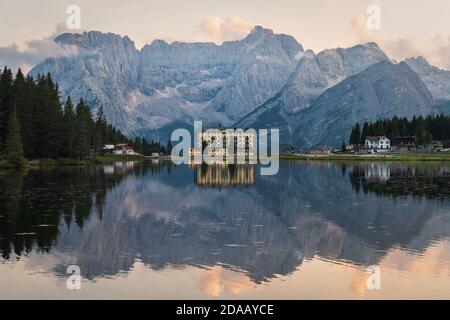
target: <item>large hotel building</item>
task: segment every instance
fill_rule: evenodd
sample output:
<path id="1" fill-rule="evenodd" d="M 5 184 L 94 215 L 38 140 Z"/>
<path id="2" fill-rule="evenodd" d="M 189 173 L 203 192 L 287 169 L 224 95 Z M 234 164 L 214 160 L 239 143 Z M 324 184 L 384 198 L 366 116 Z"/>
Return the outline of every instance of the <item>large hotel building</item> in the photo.
<path id="1" fill-rule="evenodd" d="M 255 157 L 257 152 L 256 145 L 257 141 L 256 136 L 256 131 L 251 129 L 245 131 L 241 129 L 236 130 L 221 128 L 219 129 L 209 130 L 201 132 L 197 132 L 195 137 L 196 141 L 196 145 L 202 146 L 202 151 L 205 145 L 213 145 L 215 146 L 214 150 L 210 150 L 208 156 L 224 156 L 234 153 L 237 157 L 249 157 L 247 158 Z M 194 149 L 190 149 L 190 155 L 193 156 L 199 152 Z M 233 139 L 234 150 L 230 149 L 232 141 L 228 139 Z"/>

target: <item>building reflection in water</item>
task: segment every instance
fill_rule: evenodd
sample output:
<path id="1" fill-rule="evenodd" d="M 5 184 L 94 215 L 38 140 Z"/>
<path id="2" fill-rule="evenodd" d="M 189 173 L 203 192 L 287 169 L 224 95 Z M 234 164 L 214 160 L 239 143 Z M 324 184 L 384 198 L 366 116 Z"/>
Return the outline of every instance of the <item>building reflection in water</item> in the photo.
<path id="1" fill-rule="evenodd" d="M 109 174 L 111 175 L 116 173 L 117 174 L 125 174 L 133 172 L 134 167 L 137 162 L 135 161 L 117 161 L 112 164 L 107 164 L 103 165 L 103 168 L 104 174 Z"/>
<path id="2" fill-rule="evenodd" d="M 349 175 L 352 186 L 356 192 L 373 193 L 386 196 L 401 197 L 411 196 L 416 197 L 424 197 L 432 199 L 437 198 L 446 199 L 450 198 L 450 173 L 448 167 L 437 164 L 433 165 L 417 165 L 401 164 L 373 163 L 358 163 L 351 166 Z"/>
<path id="3" fill-rule="evenodd" d="M 214 165 L 208 165 L 205 164 L 201 165 L 196 165 L 192 166 L 194 170 L 194 183 L 201 186 L 211 186 L 220 188 L 240 185 L 245 186 L 249 186 L 254 184 L 254 165 L 247 164 L 245 165 L 220 164 Z"/>
<path id="4" fill-rule="evenodd" d="M 345 263 L 364 270 L 368 266 L 396 260 L 394 254 L 408 255 L 408 259 L 402 259 L 402 268 L 409 261 L 414 262 L 436 244 L 444 246 L 445 252 L 437 256 L 433 264 L 440 268 L 448 265 L 450 254 L 444 241 L 450 237 L 450 171 L 447 165 L 413 165 L 378 163 L 354 163 L 343 165 L 325 162 L 282 163 L 278 176 L 255 177 L 255 167 L 250 165 L 178 166 L 162 161 L 131 164 L 50 170 L 32 170 L 28 172 L 7 172 L 0 174 L 0 263 L 21 258 L 26 259 L 29 266 L 64 276 L 68 264 L 79 265 L 86 279 L 113 276 L 131 271 L 137 261 L 154 270 L 199 266 L 210 271 L 203 280 L 206 291 L 216 294 L 223 283 L 222 278 L 233 278 L 233 291 L 242 282 L 247 286 L 272 280 L 279 276 L 289 276 L 316 258 L 341 265 Z M 233 185 L 253 186 L 249 188 L 225 188 L 219 192 L 213 188 L 201 188 L 197 186 L 229 187 Z"/>
<path id="5" fill-rule="evenodd" d="M 380 181 L 380 182 L 389 180 L 390 176 L 390 166 L 385 165 L 385 164 L 376 163 L 372 163 L 368 165 L 367 165 L 365 169 L 365 176 L 367 180 L 371 180 Z"/>

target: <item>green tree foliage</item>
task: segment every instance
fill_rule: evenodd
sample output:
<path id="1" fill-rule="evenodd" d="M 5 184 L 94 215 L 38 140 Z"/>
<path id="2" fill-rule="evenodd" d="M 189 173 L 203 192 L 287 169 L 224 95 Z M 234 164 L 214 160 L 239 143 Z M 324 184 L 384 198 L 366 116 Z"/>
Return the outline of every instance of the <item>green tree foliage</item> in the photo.
<path id="1" fill-rule="evenodd" d="M 77 126 L 77 122 L 74 105 L 73 104 L 70 96 L 68 96 L 64 106 L 64 114 L 63 118 L 64 128 L 63 136 L 64 144 L 64 148 L 63 152 L 64 156 L 71 158 L 75 158 L 75 147 Z"/>
<path id="2" fill-rule="evenodd" d="M 425 145 L 430 144 L 433 140 L 438 141 L 446 142 L 450 141 L 450 116 L 441 114 L 443 115 L 432 115 L 425 117 L 414 117 L 411 119 L 396 117 L 389 119 L 381 119 L 374 122 L 366 122 L 364 123 L 361 135 L 361 143 L 364 143 L 367 136 L 374 136 L 385 135 L 391 140 L 396 137 L 407 136 L 416 136 L 418 145 Z M 354 144 L 357 140 L 356 137 L 359 126 L 357 123 L 352 129 L 349 141 Z"/>
<path id="3" fill-rule="evenodd" d="M 156 152 L 161 152 L 165 150 L 158 141 L 149 142 L 142 138 L 130 139 L 107 122 L 103 107 L 101 105 L 97 110 L 95 120 L 91 114 L 91 109 L 82 98 L 75 107 L 71 97 L 67 97 L 65 104 L 61 105 L 58 86 L 53 80 L 50 74 L 40 75 L 35 79 L 29 76 L 25 77 L 20 68 L 14 77 L 11 70 L 6 67 L 0 71 L 0 155 L 5 154 L 6 140 L 9 133 L 9 126 L 14 105 L 17 125 L 24 156 L 28 159 L 65 157 L 83 159 L 88 158 L 92 153 L 102 153 L 104 144 L 113 144 L 126 143 L 132 145 L 136 152 L 146 155 Z"/>
<path id="4" fill-rule="evenodd" d="M 346 146 L 345 142 L 342 142 L 341 147 L 341 152 L 343 153 L 347 152 Z"/>
<path id="5" fill-rule="evenodd" d="M 10 113 L 8 124 L 7 133 L 5 139 L 5 149 L 4 147 L 5 159 L 11 164 L 16 164 L 14 165 L 22 166 L 26 161 L 24 155 L 23 148 L 21 140 L 20 129 L 15 106 L 12 110 Z"/>
<path id="6" fill-rule="evenodd" d="M 94 153 L 97 154 L 102 148 L 105 143 L 107 143 L 107 132 L 108 126 L 104 112 L 103 105 L 98 108 L 94 127 L 94 134 L 93 139 Z"/>
<path id="7" fill-rule="evenodd" d="M 64 128 L 63 121 L 63 110 L 60 104 L 57 85 L 54 83 L 50 74 L 46 76 L 39 76 L 37 80 L 35 93 L 33 99 L 36 104 L 33 110 L 33 121 L 34 123 L 33 130 L 35 137 L 33 144 L 34 146 L 33 154 L 38 158 L 55 158 L 63 154 L 63 132 Z"/>
<path id="8" fill-rule="evenodd" d="M 13 91 L 13 75 L 11 71 L 5 66 L 4 70 L 0 73 L 0 149 L 4 144 L 4 140 L 6 135 L 9 116 L 9 114 L 12 108 L 14 100 Z"/>
<path id="9" fill-rule="evenodd" d="M 352 129 L 351 136 L 350 134 L 349 144 L 360 144 L 361 142 L 361 129 L 359 124 L 356 124 Z"/>
<path id="10" fill-rule="evenodd" d="M 81 99 L 76 108 L 75 116 L 77 127 L 76 125 L 75 137 L 74 154 L 77 159 L 84 159 L 90 154 L 91 144 L 91 135 L 93 131 L 94 125 L 91 113 L 89 107 L 85 103 L 83 99 Z"/>

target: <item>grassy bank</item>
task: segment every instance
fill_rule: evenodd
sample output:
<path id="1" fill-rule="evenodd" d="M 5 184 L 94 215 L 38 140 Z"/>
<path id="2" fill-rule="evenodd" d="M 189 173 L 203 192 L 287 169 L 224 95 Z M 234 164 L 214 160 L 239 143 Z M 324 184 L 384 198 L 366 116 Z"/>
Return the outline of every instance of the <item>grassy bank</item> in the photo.
<path id="1" fill-rule="evenodd" d="M 63 158 L 52 159 L 48 158 L 49 159 L 39 159 L 27 160 L 20 165 L 13 163 L 11 163 L 5 160 L 0 160 L 0 168 L 3 169 L 26 168 L 42 167 L 65 166 L 78 166 L 87 165 L 88 161 Z"/>
<path id="2" fill-rule="evenodd" d="M 136 161 L 145 160 L 146 158 L 145 156 L 141 155 L 126 155 L 128 156 L 120 155 L 99 155 L 95 157 L 95 162 L 101 162 L 99 163 L 106 162 L 125 161 Z"/>
<path id="3" fill-rule="evenodd" d="M 279 159 L 288 160 L 297 160 L 306 161 L 311 160 L 318 161 L 316 160 L 331 161 L 450 161 L 450 153 L 400 153 L 398 154 L 372 155 L 339 155 L 335 154 L 329 155 L 318 155 L 296 154 L 281 154 Z"/>
<path id="4" fill-rule="evenodd" d="M 94 158 L 83 160 L 72 159 L 66 158 L 61 158 L 53 159 L 49 158 L 28 160 L 20 166 L 16 164 L 11 163 L 3 159 L 0 159 L 0 169 L 28 168 L 50 167 L 63 166 L 84 166 L 93 163 L 113 162 L 118 161 L 137 161 L 146 159 L 146 157 L 141 155 L 132 155 L 128 156 L 116 155 L 100 155 Z"/>
<path id="5" fill-rule="evenodd" d="M 28 161 L 28 166 L 33 167 L 42 167 L 61 166 L 79 166 L 86 165 L 88 162 L 84 160 L 80 160 L 65 158 L 59 158 L 55 159 L 40 159 L 32 160 Z"/>

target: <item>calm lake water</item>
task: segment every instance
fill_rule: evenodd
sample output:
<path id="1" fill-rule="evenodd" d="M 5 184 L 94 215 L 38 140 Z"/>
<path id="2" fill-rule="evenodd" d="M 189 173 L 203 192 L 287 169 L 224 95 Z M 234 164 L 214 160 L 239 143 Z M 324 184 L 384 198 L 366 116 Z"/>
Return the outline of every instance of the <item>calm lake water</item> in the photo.
<path id="1" fill-rule="evenodd" d="M 89 168 L 64 168 L 48 170 L 33 170 L 23 173 L 12 171 L 0 171 L 0 299 L 32 298 L 209 299 L 450 299 L 450 165 L 439 163 L 416 164 L 299 162 L 295 163 L 282 162 L 277 176 L 260 176 L 260 168 L 251 166 L 174 166 L 166 162 L 121 162 Z M 67 290 L 68 265 L 78 265 L 81 271 L 81 290 Z M 379 289 L 366 285 L 376 275 Z M 380 273 L 372 274 L 367 270 L 369 266 Z"/>

